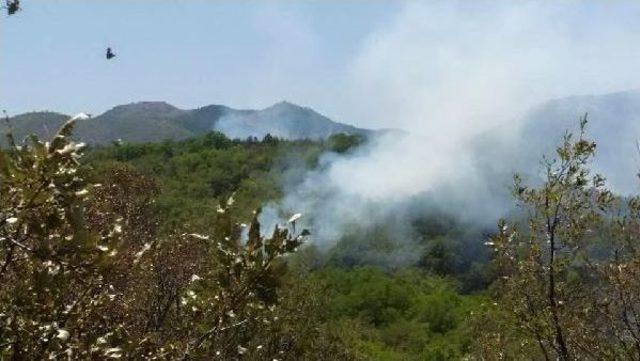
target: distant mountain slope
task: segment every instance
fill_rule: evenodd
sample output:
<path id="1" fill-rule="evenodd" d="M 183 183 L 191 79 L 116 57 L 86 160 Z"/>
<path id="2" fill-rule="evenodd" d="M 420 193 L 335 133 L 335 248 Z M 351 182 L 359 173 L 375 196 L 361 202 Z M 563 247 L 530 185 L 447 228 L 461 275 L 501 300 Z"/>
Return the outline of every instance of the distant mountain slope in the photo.
<path id="1" fill-rule="evenodd" d="M 145 142 L 160 141 L 166 139 L 185 139 L 195 134 L 176 123 L 174 119 L 186 112 L 164 102 L 142 102 L 118 106 L 96 117 L 78 122 L 75 133 L 78 138 L 90 143 L 104 143 L 118 139 L 129 142 Z"/>
<path id="2" fill-rule="evenodd" d="M 553 100 L 542 104 L 535 108 L 525 117 L 522 132 L 522 139 L 528 139 L 523 144 L 523 158 L 539 158 L 542 152 L 551 153 L 561 140 L 564 130 L 577 131 L 579 117 L 588 114 L 587 137 L 596 141 L 597 147 L 594 168 L 608 178 L 610 184 L 622 192 L 637 191 L 640 185 L 636 175 L 640 169 L 640 155 L 637 148 L 637 142 L 640 138 L 640 91 L 628 91 L 594 96 L 577 96 Z"/>
<path id="3" fill-rule="evenodd" d="M 239 110 L 220 105 L 211 105 L 192 110 L 182 110 L 164 102 L 138 102 L 116 107 L 98 116 L 78 122 L 75 131 L 76 137 L 92 144 L 103 144 L 120 139 L 129 142 L 144 142 L 161 141 L 167 139 L 179 140 L 216 130 L 220 131 L 231 137 L 245 138 L 251 136 L 262 137 L 268 133 L 280 137 L 290 139 L 301 139 L 305 138 L 316 139 L 325 138 L 336 133 L 367 134 L 371 131 L 335 122 L 311 109 L 284 102 L 279 103 L 262 110 Z M 66 115 L 48 112 L 34 112 L 16 116 L 10 119 L 18 139 L 22 139 L 28 134 L 34 133 L 42 137 L 48 137 L 64 122 Z M 0 133 L 6 134 L 6 127 L 0 127 Z"/>
<path id="4" fill-rule="evenodd" d="M 214 128 L 232 137 L 245 138 L 249 136 L 262 137 L 268 133 L 274 136 L 290 139 L 310 138 L 315 139 L 325 138 L 335 133 L 347 133 L 351 134 L 364 133 L 364 129 L 359 129 L 345 124 L 337 123 L 307 107 L 303 107 L 287 102 L 281 102 L 260 111 L 238 112 L 228 112 L 217 121 Z"/>
<path id="5" fill-rule="evenodd" d="M 194 133 L 201 133 L 213 130 L 215 125 L 219 119 L 231 113 L 240 113 L 244 111 L 237 110 L 221 105 L 209 105 L 190 111 L 183 113 L 174 120 L 183 127 Z"/>
<path id="6" fill-rule="evenodd" d="M 45 111 L 46 112 L 31 112 L 22 114 L 11 118 L 11 125 L 14 137 L 18 141 L 20 141 L 29 135 L 34 134 L 42 138 L 48 138 L 59 129 L 62 124 L 68 119 L 68 116 L 63 114 Z M 6 135 L 8 130 L 6 122 L 2 121 L 0 123 L 0 145 L 6 145 L 7 143 Z"/>

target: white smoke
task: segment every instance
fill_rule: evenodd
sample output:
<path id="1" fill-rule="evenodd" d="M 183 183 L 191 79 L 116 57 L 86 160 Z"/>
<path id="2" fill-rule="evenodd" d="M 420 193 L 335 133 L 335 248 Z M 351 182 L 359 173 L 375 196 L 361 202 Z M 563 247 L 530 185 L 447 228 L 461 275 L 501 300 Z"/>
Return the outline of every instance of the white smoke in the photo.
<path id="1" fill-rule="evenodd" d="M 327 155 L 320 170 L 310 172 L 303 182 L 285 186 L 287 194 L 281 203 L 272 206 L 284 209 L 284 213 L 302 212 L 309 216 L 305 220 L 319 243 L 330 244 L 355 225 L 374 225 L 380 222 L 402 222 L 402 217 L 408 217 L 406 205 L 417 197 L 464 218 L 492 222 L 505 211 L 504 201 L 508 179 L 503 176 L 512 172 L 515 164 L 505 164 L 499 143 L 516 145 L 527 140 L 517 120 L 529 107 L 550 98 L 578 94 L 602 93 L 640 86 L 637 60 L 640 56 L 640 4 L 631 2 L 597 3 L 574 1 L 561 2 L 495 1 L 437 1 L 425 3 L 408 3 L 392 22 L 369 37 L 349 68 L 349 76 L 340 100 L 348 119 L 359 119 L 356 125 L 400 128 L 408 132 L 407 136 L 390 135 L 379 139 L 346 158 Z M 480 139 L 489 140 L 479 149 Z M 488 170 L 495 171 L 495 176 L 487 175 Z"/>

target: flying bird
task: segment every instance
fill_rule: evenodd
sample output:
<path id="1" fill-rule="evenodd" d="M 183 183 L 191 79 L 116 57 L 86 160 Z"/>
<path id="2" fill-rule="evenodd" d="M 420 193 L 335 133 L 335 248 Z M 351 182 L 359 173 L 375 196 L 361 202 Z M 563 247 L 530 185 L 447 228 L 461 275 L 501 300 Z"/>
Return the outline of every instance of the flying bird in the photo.
<path id="1" fill-rule="evenodd" d="M 7 9 L 7 11 L 8 15 L 12 15 L 14 14 L 21 9 L 20 6 L 20 1 L 18 0 L 6 0 L 6 4 L 3 8 Z"/>
<path id="2" fill-rule="evenodd" d="M 111 48 L 109 46 L 106 51 L 106 59 L 109 60 L 115 57 L 116 55 L 113 53 Z"/>

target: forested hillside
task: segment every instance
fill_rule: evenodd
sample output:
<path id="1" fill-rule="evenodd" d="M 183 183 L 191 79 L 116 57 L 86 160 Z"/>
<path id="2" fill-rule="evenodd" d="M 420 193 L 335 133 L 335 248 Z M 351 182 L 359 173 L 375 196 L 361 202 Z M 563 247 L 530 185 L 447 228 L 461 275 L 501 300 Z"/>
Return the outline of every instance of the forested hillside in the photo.
<path id="1" fill-rule="evenodd" d="M 5 328 L 27 319 L 36 326 L 22 331 L 7 329 L 0 335 L 9 342 L 5 355 L 54 355 L 72 351 L 84 356 L 154 355 L 161 358 L 177 358 L 183 351 L 194 357 L 231 357 L 299 359 L 390 359 L 444 359 L 469 353 L 472 347 L 469 314 L 483 305 L 485 297 L 461 294 L 460 282 L 448 277 L 445 241 L 426 254 L 424 266 L 394 270 L 368 266 L 366 257 L 358 261 L 351 247 L 379 247 L 365 237 L 351 237 L 330 253 L 321 252 L 313 245 L 313 235 L 289 225 L 280 230 L 261 230 L 253 213 L 262 203 L 282 196 L 281 182 L 289 173 L 317 167 L 319 155 L 329 152 L 344 156 L 364 142 L 360 136 L 336 135 L 324 141 L 287 141 L 268 136 L 262 139 L 232 140 L 217 132 L 185 141 L 142 144 L 118 144 L 90 149 L 79 159 L 82 146 L 69 140 L 67 126 L 51 145 L 35 142 L 21 149 L 4 153 L 4 174 L 19 174 L 10 189 L 26 191 L 4 199 L 4 231 L 19 248 L 2 248 L 5 259 L 3 276 L 12 286 L 3 292 L 3 306 L 15 305 L 16 287 L 53 290 L 62 303 L 43 301 L 27 315 L 15 308 L 3 308 Z M 203 312 L 214 312 L 202 322 L 224 322 L 237 332 L 224 336 L 213 329 L 190 340 L 170 331 L 198 324 Z M 259 297 L 243 305 L 231 300 L 221 309 L 205 304 L 239 288 L 252 286 L 234 297 Z M 57 234 L 50 243 L 40 245 L 32 238 L 35 218 L 44 216 L 53 221 L 39 232 Z M 36 189 L 33 181 L 50 178 L 67 192 L 64 197 L 51 199 L 41 191 L 58 192 L 55 188 Z M 78 302 L 98 303 L 57 320 L 67 297 Z M 140 319 L 116 325 L 115 303 L 127 307 L 116 312 L 140 312 Z M 62 215 L 81 205 L 85 221 L 79 223 Z M 97 268 L 83 269 L 75 255 L 80 248 Z M 24 209 L 11 208 L 20 197 L 38 200 Z M 13 252 L 29 251 L 46 247 L 27 259 L 14 259 Z M 40 276 L 32 280 L 15 278 L 30 267 Z M 43 327 L 46 345 L 28 335 Z M 271 316 L 262 314 L 260 303 L 269 308 Z M 129 346 L 132 337 L 143 343 Z M 206 244 L 219 236 L 221 243 Z M 277 256 L 298 250 L 284 259 Z M 82 162 L 76 172 L 75 158 Z M 49 282 L 60 283 L 54 291 Z M 429 270 L 434 261 L 441 267 Z M 29 234 L 18 233 L 28 226 Z M 441 233 L 452 231 L 448 224 Z M 66 169 L 61 175 L 56 168 Z"/>
<path id="2" fill-rule="evenodd" d="M 166 141 L 159 143 L 133 144 L 119 144 L 92 149 L 88 154 L 87 169 L 98 179 L 114 167 L 123 167 L 132 169 L 155 180 L 161 189 L 155 207 L 170 229 L 179 223 L 204 231 L 216 214 L 218 205 L 233 195 L 238 218 L 249 218 L 253 210 L 270 200 L 277 200 L 282 195 L 281 184 L 292 172 L 301 172 L 317 166 L 318 157 L 324 152 L 345 152 L 361 143 L 365 139 L 358 136 L 336 135 L 324 141 L 288 141 L 267 135 L 261 139 L 251 137 L 245 140 L 233 140 L 218 132 L 211 132 L 204 136 L 181 141 Z"/>
<path id="3" fill-rule="evenodd" d="M 471 347 L 468 317 L 471 310 L 481 307 L 484 297 L 461 294 L 465 290 L 484 288 L 488 280 L 487 269 L 477 262 L 470 273 L 470 259 L 463 256 L 464 236 L 470 231 L 445 214 L 434 214 L 422 225 L 424 244 L 416 245 L 415 251 L 424 253 L 419 262 L 404 269 L 395 269 L 371 255 L 395 252 L 395 247 L 403 247 L 403 241 L 395 238 L 390 227 L 380 226 L 373 230 L 363 229 L 361 234 L 355 231 L 343 238 L 330 252 L 320 251 L 314 246 L 311 235 L 308 244 L 288 261 L 298 274 L 292 281 L 314 287 L 320 285 L 327 293 L 322 307 L 327 308 L 323 321 L 331 330 L 353 329 L 347 336 L 353 343 L 354 355 L 382 357 L 397 360 L 463 356 Z M 97 148 L 88 152 L 87 171 L 98 181 L 116 170 L 129 169 L 154 180 L 158 187 L 154 208 L 160 218 L 160 230 L 167 232 L 180 228 L 205 233 L 213 232 L 220 207 L 231 196 L 235 202 L 226 212 L 236 220 L 249 219 L 254 209 L 269 201 L 277 200 L 282 196 L 284 180 L 319 166 L 318 158 L 327 152 L 346 157 L 365 141 L 361 136 L 335 135 L 324 141 L 288 141 L 268 136 L 262 139 L 231 140 L 220 133 L 210 133 L 203 137 L 177 142 L 137 145 L 116 145 Z M 478 255 L 474 255 L 474 262 L 483 259 Z M 262 229 L 267 235 L 272 231 Z"/>
<path id="4" fill-rule="evenodd" d="M 66 124 L 50 144 L 34 140 L 0 153 L 2 197 L 2 281 L 6 286 L 0 291 L 2 356 L 30 359 L 74 354 L 80 358 L 219 359 L 416 360 L 485 359 L 502 355 L 578 359 L 590 354 L 605 358 L 634 354 L 636 325 L 629 320 L 636 308 L 638 199 L 620 199 L 604 188 L 604 179 L 590 174 L 587 168 L 596 146 L 582 134 L 567 136 L 557 151 L 557 161 L 546 163 L 546 182 L 539 188 L 530 188 L 518 177 L 514 189 L 520 204 L 531 212 L 500 223 L 496 230 L 483 234 L 443 214 L 429 214 L 422 225 L 424 243 L 412 250 L 422 253 L 418 262 L 398 268 L 368 258 L 370 251 L 391 252 L 401 244 L 389 224 L 347 235 L 328 251 L 317 248 L 309 231 L 295 227 L 301 215 L 282 215 L 290 219 L 274 229 L 263 229 L 259 223 L 260 204 L 281 197 L 283 181 L 290 173 L 317 168 L 320 155 L 348 156 L 362 145 L 363 137 L 336 134 L 325 141 L 288 141 L 268 136 L 262 139 L 232 140 L 217 132 L 185 141 L 142 144 L 117 144 L 89 149 L 82 157 L 84 145 L 70 141 L 71 123 Z M 465 258 L 464 247 L 479 242 L 488 254 Z"/>

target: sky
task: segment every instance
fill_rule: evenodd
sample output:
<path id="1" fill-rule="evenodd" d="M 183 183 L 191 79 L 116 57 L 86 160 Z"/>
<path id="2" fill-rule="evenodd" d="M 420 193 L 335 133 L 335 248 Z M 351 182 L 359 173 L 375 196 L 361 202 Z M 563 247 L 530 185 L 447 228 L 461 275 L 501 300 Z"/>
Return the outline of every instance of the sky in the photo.
<path id="1" fill-rule="evenodd" d="M 312 1 L 293 2 L 247 1 L 79 1 L 23 0 L 23 11 L 14 16 L 0 18 L 0 100 L 2 107 L 13 113 L 47 109 L 70 113 L 81 111 L 101 112 L 117 104 L 146 100 L 163 100 L 180 107 L 190 108 L 215 103 L 242 108 L 262 108 L 281 100 L 288 100 L 308 105 L 317 105 L 311 100 L 330 96 L 324 93 L 346 73 L 349 62 L 368 34 L 387 23 L 400 8 L 399 3 L 376 1 L 372 2 Z M 105 61 L 104 52 L 109 45 L 118 56 L 112 61 Z"/>
<path id="2" fill-rule="evenodd" d="M 397 127 L 425 132 L 432 131 L 431 123 L 457 130 L 466 123 L 515 113 L 549 97 L 602 93 L 640 87 L 639 65 L 640 3 L 629 1 L 406 1 L 204 1 L 22 0 L 23 11 L 11 17 L 0 17 L 0 106 L 13 114 L 34 110 L 53 110 L 70 114 L 82 111 L 99 113 L 119 104 L 148 100 L 163 100 L 185 109 L 211 104 L 223 104 L 238 108 L 263 108 L 284 99 L 310 107 L 339 121 L 370 127 Z M 107 62 L 103 54 L 109 45 L 118 56 Z"/>

